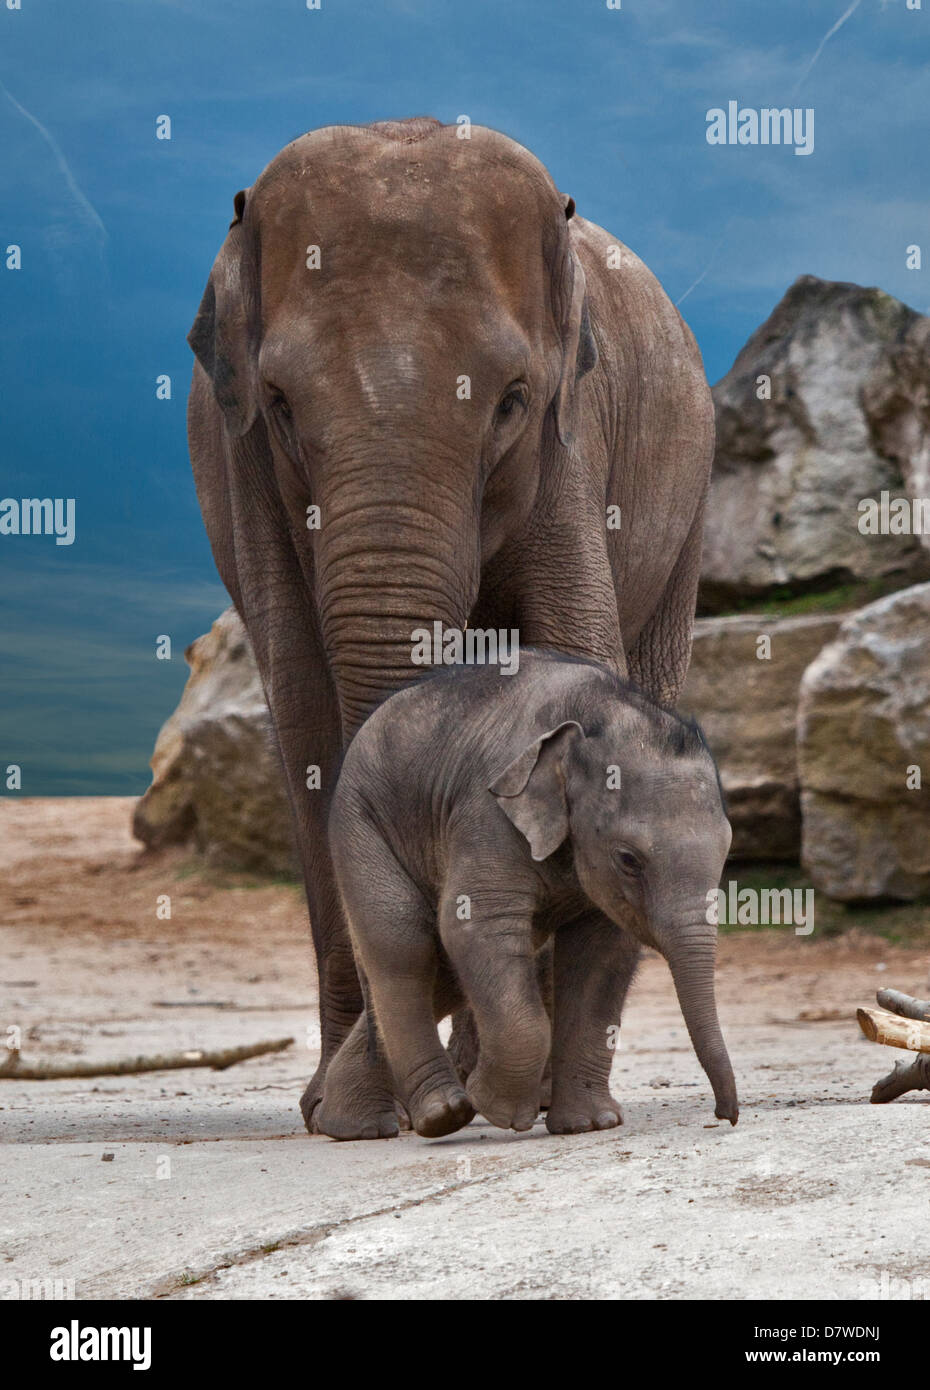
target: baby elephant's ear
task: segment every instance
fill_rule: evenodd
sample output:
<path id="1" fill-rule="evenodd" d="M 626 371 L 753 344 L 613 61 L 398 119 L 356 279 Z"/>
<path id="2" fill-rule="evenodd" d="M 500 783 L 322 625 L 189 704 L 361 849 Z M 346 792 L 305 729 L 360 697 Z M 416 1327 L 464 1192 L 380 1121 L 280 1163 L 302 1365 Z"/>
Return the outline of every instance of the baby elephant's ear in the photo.
<path id="1" fill-rule="evenodd" d="M 567 837 L 569 826 L 564 763 L 568 751 L 578 738 L 583 736 L 583 728 L 575 721 L 566 721 L 535 740 L 516 757 L 489 787 L 505 814 L 528 841 L 533 860 L 542 861 L 555 851 Z"/>

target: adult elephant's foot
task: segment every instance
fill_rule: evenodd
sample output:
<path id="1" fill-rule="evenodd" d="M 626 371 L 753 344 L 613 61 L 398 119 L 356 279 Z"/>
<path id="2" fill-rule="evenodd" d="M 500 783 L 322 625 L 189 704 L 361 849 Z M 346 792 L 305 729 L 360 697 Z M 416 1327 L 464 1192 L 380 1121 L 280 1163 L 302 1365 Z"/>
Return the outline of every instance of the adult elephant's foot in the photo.
<path id="1" fill-rule="evenodd" d="M 537 1078 L 518 1079 L 511 1077 L 499 1077 L 480 1060 L 468 1080 L 466 1090 L 469 1099 L 475 1110 L 491 1123 L 501 1128 L 522 1132 L 532 1128 L 540 1109 L 540 1084 Z"/>
<path id="2" fill-rule="evenodd" d="M 369 1054 L 367 1030 L 362 1017 L 324 1070 L 322 1064 L 302 1097 L 301 1108 L 308 1130 L 341 1140 L 394 1138 L 402 1127 L 408 1127 L 405 1109 L 394 1096 L 391 1076 L 383 1057 Z M 317 1088 L 323 1093 L 316 1099 Z"/>
<path id="3" fill-rule="evenodd" d="M 313 1134 L 320 1132 L 316 1127 L 315 1114 L 322 1100 L 326 1070 L 321 1063 L 306 1087 L 300 1099 L 300 1109 L 304 1123 L 308 1133 Z"/>
<path id="4" fill-rule="evenodd" d="M 557 1098 L 546 1114 L 546 1127 L 551 1134 L 572 1134 L 612 1128 L 622 1124 L 622 1113 L 619 1105 L 606 1090 L 594 1092 L 586 1090 Z"/>
<path id="5" fill-rule="evenodd" d="M 333 1061 L 327 1073 L 323 1096 L 311 1117 L 315 1132 L 343 1141 L 393 1138 L 399 1134 L 400 1119 L 392 1092 L 385 1083 L 381 1068 L 365 1068 L 344 1048 Z"/>
<path id="6" fill-rule="evenodd" d="M 356 1106 L 335 1100 L 329 1101 L 326 1094 L 314 1113 L 314 1121 L 317 1132 L 341 1141 L 395 1138 L 399 1132 L 399 1119 L 391 1095 Z"/>
<path id="7" fill-rule="evenodd" d="M 439 1083 L 430 1089 L 412 1098 L 409 1104 L 410 1118 L 414 1129 L 421 1136 L 431 1138 L 440 1137 L 454 1132 L 466 1126 L 474 1116 L 475 1112 L 462 1086 L 455 1080 L 449 1079 Z"/>

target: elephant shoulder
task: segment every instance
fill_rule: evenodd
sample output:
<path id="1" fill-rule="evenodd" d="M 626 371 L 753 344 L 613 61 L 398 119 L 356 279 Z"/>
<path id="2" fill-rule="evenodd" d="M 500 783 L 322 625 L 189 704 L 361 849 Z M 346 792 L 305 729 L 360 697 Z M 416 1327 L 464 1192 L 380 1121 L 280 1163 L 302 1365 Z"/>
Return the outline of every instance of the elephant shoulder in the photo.
<path id="1" fill-rule="evenodd" d="M 599 225 L 576 214 L 570 221 L 570 231 L 572 246 L 584 266 L 586 274 L 592 273 L 599 278 L 605 273 L 622 267 L 636 274 L 641 269 L 648 272 L 644 263 L 624 242 Z"/>
<path id="2" fill-rule="evenodd" d="M 703 365 L 693 336 L 657 277 L 637 254 L 611 233 L 596 224 L 576 216 L 571 222 L 573 245 L 585 272 L 590 314 L 598 341 L 615 342 L 624 357 L 650 357 L 654 371 L 666 366 L 673 374 L 695 374 L 703 381 Z"/>
<path id="3" fill-rule="evenodd" d="M 667 300 L 661 284 L 646 264 L 630 247 L 601 226 L 576 215 L 570 224 L 573 247 L 584 269 L 589 291 L 593 296 L 604 298 L 611 302 L 627 301 L 631 296 Z"/>

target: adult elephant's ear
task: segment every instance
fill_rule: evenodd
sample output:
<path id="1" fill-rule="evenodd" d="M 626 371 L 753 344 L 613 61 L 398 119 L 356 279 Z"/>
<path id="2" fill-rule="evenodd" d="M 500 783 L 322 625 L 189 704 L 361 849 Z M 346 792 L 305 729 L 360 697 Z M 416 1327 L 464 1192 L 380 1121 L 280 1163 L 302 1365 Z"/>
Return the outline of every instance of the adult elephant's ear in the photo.
<path id="1" fill-rule="evenodd" d="M 568 806 L 565 791 L 565 758 L 570 748 L 584 732 L 576 721 L 565 721 L 529 744 L 504 770 L 489 787 L 505 814 L 528 841 L 533 859 L 540 862 L 552 854 L 566 838 L 569 828 Z"/>
<path id="2" fill-rule="evenodd" d="M 248 191 L 239 191 L 234 198 L 235 215 L 223 245 L 215 261 L 199 308 L 187 340 L 197 359 L 212 381 L 215 397 L 223 412 L 229 432 L 236 437 L 245 434 L 254 424 L 258 411 L 255 369 L 257 306 L 257 290 L 243 220 Z"/>
<path id="3" fill-rule="evenodd" d="M 571 244 L 571 235 L 566 227 L 559 297 L 561 304 L 562 367 L 554 405 L 556 427 L 560 441 L 567 446 L 571 444 L 574 432 L 574 416 L 578 381 L 595 366 L 598 356 L 588 313 L 585 277 L 581 263 Z M 570 222 L 575 210 L 574 200 L 569 198 L 565 206 L 565 220 Z"/>

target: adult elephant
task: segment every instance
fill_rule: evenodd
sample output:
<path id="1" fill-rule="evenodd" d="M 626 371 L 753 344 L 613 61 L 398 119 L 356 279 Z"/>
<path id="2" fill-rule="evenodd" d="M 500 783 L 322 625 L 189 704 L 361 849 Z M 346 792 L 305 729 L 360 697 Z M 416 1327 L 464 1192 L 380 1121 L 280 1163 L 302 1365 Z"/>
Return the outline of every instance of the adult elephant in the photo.
<path id="1" fill-rule="evenodd" d="M 322 1059 L 300 1102 L 309 1129 L 328 1063 L 363 1005 L 327 846 L 327 808 L 342 750 L 374 706 L 420 673 L 411 663 L 411 633 L 420 626 L 518 628 L 521 640 L 600 660 L 630 675 L 662 702 L 675 700 L 689 662 L 704 506 L 714 440 L 712 402 L 694 339 L 651 272 L 615 238 L 580 217 L 535 156 L 501 133 L 418 119 L 315 130 L 289 144 L 234 202 L 235 214 L 188 339 L 196 357 L 187 419 L 198 495 L 217 566 L 250 635 L 284 762 L 319 969 Z"/>

